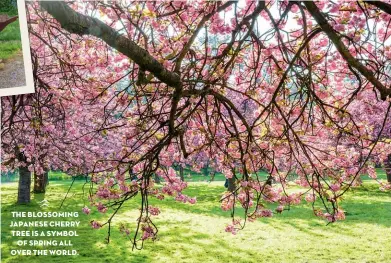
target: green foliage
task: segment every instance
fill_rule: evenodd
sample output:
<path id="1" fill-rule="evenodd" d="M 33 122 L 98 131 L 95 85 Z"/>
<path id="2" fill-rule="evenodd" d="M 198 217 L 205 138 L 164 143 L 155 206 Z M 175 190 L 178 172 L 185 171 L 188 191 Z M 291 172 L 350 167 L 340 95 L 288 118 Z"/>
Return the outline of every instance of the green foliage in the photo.
<path id="1" fill-rule="evenodd" d="M 8 25 L 0 34 L 0 41 L 19 41 L 21 40 L 21 36 L 20 29 L 19 20 L 16 20 L 16 21 Z"/>
<path id="2" fill-rule="evenodd" d="M 16 15 L 18 14 L 17 7 L 17 0 L 1 0 L 0 3 L 0 14 L 6 13 L 7 14 L 12 15 Z"/>
<path id="3" fill-rule="evenodd" d="M 18 20 L 10 24 L 1 32 L 0 33 L 0 59 L 7 59 L 11 57 L 16 53 L 21 50 L 22 47 L 21 42 L 21 35 L 20 31 L 19 22 Z"/>
<path id="4" fill-rule="evenodd" d="M 18 180 L 18 176 L 17 172 L 2 172 L 1 175 L 1 180 L 2 184 L 4 182 L 14 182 Z"/>
<path id="5" fill-rule="evenodd" d="M 70 180 L 50 183 L 46 194 L 34 194 L 31 205 L 21 206 L 15 204 L 17 189 L 17 183 L 2 184 L 2 263 L 27 263 L 54 262 L 58 263 L 95 262 L 99 263 L 114 262 L 281 262 L 388 262 L 391 257 L 391 246 L 389 232 L 391 225 L 391 197 L 389 193 L 378 192 L 378 185 L 372 181 L 364 181 L 363 187 L 354 189 L 346 195 L 342 205 L 347 214 L 347 219 L 330 225 L 313 215 L 310 204 L 304 203 L 271 218 L 266 218 L 247 224 L 245 229 L 234 236 L 224 231 L 225 224 L 230 223 L 230 213 L 222 211 L 219 206 L 219 197 L 225 190 L 221 182 L 204 182 L 190 183 L 186 193 L 191 196 L 197 196 L 198 203 L 194 205 L 178 203 L 167 197 L 163 202 L 151 198 L 150 205 L 159 205 L 162 212 L 155 221 L 159 228 L 159 239 L 155 242 L 147 241 L 143 250 L 131 251 L 131 244 L 117 229 L 120 223 L 128 224 L 130 229 L 134 232 L 135 220 L 138 216 L 140 197 L 136 197 L 133 201 L 127 202 L 114 221 L 110 244 L 105 243 L 107 228 L 92 230 L 89 225 L 91 219 L 105 220 L 108 215 L 94 212 L 89 216 L 80 214 L 81 225 L 77 230 L 80 236 L 72 239 L 73 247 L 79 251 L 80 255 L 75 257 L 65 256 L 10 256 L 9 252 L 11 248 L 17 248 L 15 243 L 18 238 L 11 236 L 8 223 L 12 220 L 10 211 L 43 211 L 38 202 L 44 199 L 50 201 L 47 210 L 57 211 L 60 204 L 70 184 Z M 76 181 L 64 204 L 62 211 L 80 211 L 83 206 L 88 203 L 87 194 L 83 197 L 83 182 Z M 39 247 L 29 247 L 34 250 Z"/>
<path id="6" fill-rule="evenodd" d="M 0 42 L 0 59 L 4 59 L 5 60 L 10 58 L 21 49 L 21 45 L 20 42 L 14 41 L 11 41 L 7 42 Z"/>

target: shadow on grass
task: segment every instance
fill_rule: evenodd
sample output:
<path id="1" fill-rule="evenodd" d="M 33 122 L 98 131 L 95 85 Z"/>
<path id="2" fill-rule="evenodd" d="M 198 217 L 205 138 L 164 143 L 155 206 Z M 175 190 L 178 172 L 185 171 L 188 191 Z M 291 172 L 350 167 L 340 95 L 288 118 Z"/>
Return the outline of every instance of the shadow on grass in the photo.
<path id="1" fill-rule="evenodd" d="M 158 219 L 157 224 L 159 228 L 159 240 L 154 243 L 148 241 L 142 251 L 131 251 L 131 243 L 116 230 L 112 232 L 112 241 L 109 245 L 104 243 L 108 229 L 92 230 L 88 223 L 92 219 L 102 220 L 106 215 L 95 212 L 88 216 L 81 213 L 79 219 L 84 224 L 76 230 L 80 237 L 72 239 L 73 247 L 79 251 L 79 256 L 75 257 L 69 256 L 64 257 L 52 256 L 10 256 L 9 249 L 14 249 L 16 238 L 11 236 L 9 224 L 12 219 L 10 211 L 40 211 L 44 209 L 39 204 L 45 197 L 49 202 L 48 211 L 59 211 L 59 206 L 71 182 L 67 181 L 50 183 L 46 195 L 40 194 L 34 194 L 31 204 L 23 206 L 15 205 L 17 184 L 2 184 L 2 241 L 3 262 L 57 262 L 61 263 L 70 262 L 94 262 L 98 263 L 115 262 L 170 262 L 170 258 L 175 258 L 174 262 L 189 262 L 193 258 L 202 259 L 206 262 L 216 261 L 221 262 L 251 262 L 251 254 L 255 250 L 238 248 L 235 244 L 223 240 L 216 234 L 202 232 L 189 224 L 189 220 L 197 214 L 206 215 L 212 223 L 214 219 L 220 218 L 229 223 L 230 213 L 220 210 L 219 198 L 226 188 L 217 184 L 209 184 L 189 185 L 186 194 L 197 197 L 198 203 L 194 205 L 177 203 L 170 196 L 161 202 L 151 197 L 151 204 L 159 204 L 164 215 L 165 209 L 173 211 L 167 212 L 176 215 L 175 211 L 189 215 L 185 220 L 174 220 Z M 320 240 L 330 234 L 345 233 L 356 237 L 361 232 L 351 232 L 365 224 L 378 225 L 387 228 L 391 228 L 391 199 L 389 193 L 379 193 L 376 186 L 369 185 L 362 189 L 355 189 L 347 195 L 341 206 L 347 213 L 347 219 L 327 226 L 325 221 L 314 216 L 310 204 L 303 203 L 280 215 L 260 220 L 266 226 L 283 232 L 294 227 L 300 233 L 307 234 L 302 237 L 314 236 Z M 80 211 L 84 204 L 82 190 L 83 182 L 75 182 L 61 211 Z M 134 223 L 136 219 L 133 214 L 137 215 L 140 199 L 137 197 L 126 204 L 120 214 L 125 222 Z M 254 258 L 262 258 L 266 260 L 268 255 L 273 257 L 272 253 L 260 251 L 260 255 Z M 221 229 L 224 233 L 224 226 L 218 225 Z M 263 229 L 261 224 L 258 229 Z M 124 213 L 131 211 L 129 215 Z"/>

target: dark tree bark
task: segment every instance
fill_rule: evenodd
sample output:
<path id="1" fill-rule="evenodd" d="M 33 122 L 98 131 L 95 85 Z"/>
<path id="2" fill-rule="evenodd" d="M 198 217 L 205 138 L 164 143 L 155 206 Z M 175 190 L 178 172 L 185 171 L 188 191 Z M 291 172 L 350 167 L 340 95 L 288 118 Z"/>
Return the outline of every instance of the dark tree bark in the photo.
<path id="1" fill-rule="evenodd" d="M 25 167 L 20 167 L 19 170 L 19 177 L 18 196 L 18 204 L 25 204 L 30 203 L 31 176 L 31 172 L 28 170 L 27 166 Z"/>
<path id="2" fill-rule="evenodd" d="M 385 162 L 385 168 L 387 179 L 388 182 L 391 183 L 391 154 L 390 154 Z"/>
<path id="3" fill-rule="evenodd" d="M 45 173 L 40 175 L 34 174 L 34 193 L 45 193 L 46 191 L 46 187 L 48 183 L 48 171 L 45 171 Z"/>
<path id="4" fill-rule="evenodd" d="M 270 175 L 269 175 L 266 181 L 266 184 L 270 186 L 272 186 L 273 182 L 273 177 Z"/>
<path id="5" fill-rule="evenodd" d="M 118 33 L 118 31 L 102 22 L 98 19 L 84 15 L 75 11 L 64 2 L 58 1 L 43 1 L 39 4 L 59 22 L 64 29 L 71 33 L 74 33 L 80 35 L 91 35 L 100 38 L 109 45 L 131 59 L 143 69 L 149 71 L 157 78 L 168 85 L 174 87 L 179 86 L 181 82 L 178 74 L 168 70 L 144 49 L 140 47 L 133 41 Z"/>
<path id="6" fill-rule="evenodd" d="M 17 16 L 10 18 L 9 19 L 8 15 L 0 15 L 0 32 L 4 30 L 9 24 L 17 20 L 18 18 L 18 16 Z"/>
<path id="7" fill-rule="evenodd" d="M 391 15 L 391 5 L 387 3 L 379 1 L 362 1 L 368 4 L 370 4 L 377 7 L 378 8 L 387 13 Z"/>
<path id="8" fill-rule="evenodd" d="M 28 169 L 28 163 L 23 167 L 19 167 L 19 175 L 18 190 L 18 194 L 17 203 L 20 204 L 25 204 L 30 203 L 31 197 L 31 173 Z M 27 163 L 26 162 L 26 158 L 23 153 L 16 149 L 17 155 L 17 159 L 21 162 Z"/>
<path id="9" fill-rule="evenodd" d="M 130 168 L 129 171 L 129 175 L 131 180 L 137 180 L 138 179 L 136 174 L 134 173 L 132 168 Z"/>
<path id="10" fill-rule="evenodd" d="M 48 184 L 49 186 L 49 179 L 48 175 L 49 171 L 45 172 L 44 175 L 45 186 L 46 188 Z"/>
<path id="11" fill-rule="evenodd" d="M 208 176 L 209 172 L 209 160 L 208 160 L 204 169 L 204 176 Z"/>
<path id="12" fill-rule="evenodd" d="M 233 192 L 235 191 L 236 187 L 236 182 L 234 181 L 236 181 L 234 177 L 230 178 L 228 178 L 228 191 Z"/>
<path id="13" fill-rule="evenodd" d="M 227 187 L 228 189 L 227 190 L 231 192 L 234 192 L 236 189 L 236 180 L 235 169 L 232 169 L 233 176 L 232 177 L 227 179 L 228 181 L 228 187 Z"/>
<path id="14" fill-rule="evenodd" d="M 182 165 L 179 165 L 179 168 L 180 178 L 183 182 L 184 180 L 184 170 Z"/>

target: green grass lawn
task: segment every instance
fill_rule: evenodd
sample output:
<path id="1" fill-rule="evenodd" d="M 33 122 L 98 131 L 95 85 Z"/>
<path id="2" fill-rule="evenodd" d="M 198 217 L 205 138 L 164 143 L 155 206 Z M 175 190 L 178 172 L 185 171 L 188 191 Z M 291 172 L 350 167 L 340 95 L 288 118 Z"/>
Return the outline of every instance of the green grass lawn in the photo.
<path id="1" fill-rule="evenodd" d="M 0 59 L 1 59 L 5 60 L 10 58 L 20 51 L 22 47 L 21 44 L 21 37 L 20 33 L 19 20 L 16 21 L 10 24 L 1 32 L 0 33 Z"/>
<path id="2" fill-rule="evenodd" d="M 376 184 L 365 179 L 363 187 L 354 189 L 347 194 L 342 206 L 347 212 L 347 219 L 327 226 L 324 221 L 313 216 L 311 207 L 304 203 L 272 218 L 264 218 L 248 225 L 235 236 L 224 231 L 225 225 L 230 222 L 230 214 L 221 210 L 219 206 L 219 198 L 224 191 L 223 182 L 190 182 L 186 194 L 197 197 L 198 202 L 194 205 L 180 204 L 169 198 L 163 201 L 151 200 L 151 205 L 159 203 L 162 213 L 156 217 L 155 222 L 159 228 L 159 240 L 146 242 L 143 250 L 131 251 L 131 243 L 114 228 L 111 235 L 113 241 L 109 244 L 105 244 L 107 229 L 91 230 L 88 221 L 98 218 L 104 220 L 105 216 L 96 211 L 88 216 L 80 213 L 81 226 L 76 229 L 80 237 L 71 238 L 74 248 L 79 251 L 79 256 L 10 256 L 10 249 L 17 248 L 16 237 L 11 237 L 10 232 L 11 211 L 45 211 L 37 203 L 46 198 L 49 202 L 48 211 L 57 211 L 70 183 L 69 179 L 50 183 L 46 194 L 33 194 L 31 204 L 23 206 L 15 204 L 17 183 L 2 183 L 2 199 L 2 262 L 8 263 L 15 262 L 54 262 L 58 263 L 73 262 L 236 262 L 391 262 L 391 194 L 379 192 Z M 62 211 L 80 211 L 84 204 L 82 192 L 83 181 L 75 181 L 75 185 L 64 204 Z M 132 231 L 138 214 L 138 206 L 140 198 L 128 202 L 115 221 L 116 227 L 121 222 L 128 222 Z"/>

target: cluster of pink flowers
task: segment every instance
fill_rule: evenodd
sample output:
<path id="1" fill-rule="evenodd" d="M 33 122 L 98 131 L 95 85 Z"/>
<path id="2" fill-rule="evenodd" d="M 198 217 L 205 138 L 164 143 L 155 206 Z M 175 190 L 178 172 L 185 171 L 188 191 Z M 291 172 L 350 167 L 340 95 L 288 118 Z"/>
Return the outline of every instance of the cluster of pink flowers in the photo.
<path id="1" fill-rule="evenodd" d="M 237 233 L 237 230 L 234 225 L 230 224 L 226 226 L 225 231 L 225 232 L 229 232 L 233 234 L 234 235 L 238 234 Z"/>
<path id="2" fill-rule="evenodd" d="M 305 196 L 305 200 L 308 202 L 314 202 L 316 199 L 316 195 L 313 193 L 309 193 Z"/>
<path id="3" fill-rule="evenodd" d="M 150 226 L 146 224 L 144 224 L 143 226 L 142 224 L 141 231 L 142 229 L 142 234 L 141 239 L 144 240 L 150 239 L 154 240 L 156 237 L 156 231 L 153 230 L 155 229 Z"/>
<path id="4" fill-rule="evenodd" d="M 118 193 L 114 188 L 113 190 L 110 186 L 104 185 L 99 185 L 96 194 L 97 197 L 103 199 L 116 199 L 120 197 L 119 191 Z"/>
<path id="5" fill-rule="evenodd" d="M 265 187 L 264 192 L 263 191 L 265 201 L 273 203 L 278 201 L 281 199 L 281 195 L 282 189 L 280 188 L 274 188 L 268 185 L 263 186 Z"/>
<path id="6" fill-rule="evenodd" d="M 91 210 L 86 206 L 85 205 L 82 209 L 82 212 L 86 214 L 86 215 L 90 214 Z"/>
<path id="7" fill-rule="evenodd" d="M 164 180 L 165 178 L 165 184 L 162 189 L 162 193 L 170 195 L 174 195 L 174 193 L 182 192 L 187 186 L 187 183 L 182 181 L 176 173 L 174 169 L 170 167 L 167 174 L 161 172 L 160 175 Z"/>
<path id="8" fill-rule="evenodd" d="M 391 183 L 382 183 L 381 181 L 379 189 L 381 191 L 390 191 L 391 189 Z"/>
<path id="9" fill-rule="evenodd" d="M 286 205 L 290 204 L 292 205 L 296 205 L 301 203 L 302 195 L 302 193 L 298 192 L 297 193 L 293 193 L 285 196 L 282 196 L 279 201 L 280 203 L 281 204 Z"/>
<path id="10" fill-rule="evenodd" d="M 237 196 L 237 200 L 241 203 L 242 207 L 252 207 L 253 203 L 254 194 L 253 192 L 246 189 L 246 190 L 242 188 Z"/>
<path id="11" fill-rule="evenodd" d="M 167 173 L 160 169 L 158 169 L 157 174 L 159 176 L 165 180 L 163 186 L 160 191 L 156 191 L 152 194 L 156 197 L 161 200 L 164 199 L 164 195 L 175 196 L 175 200 L 179 202 L 194 204 L 196 203 L 196 198 L 192 197 L 190 197 L 182 193 L 183 190 L 187 187 L 187 183 L 181 180 L 179 176 L 178 176 L 173 168 L 169 167 Z"/>
<path id="12" fill-rule="evenodd" d="M 181 193 L 178 193 L 176 197 L 175 196 L 175 200 L 180 202 L 185 203 L 189 202 L 190 204 L 194 204 L 196 203 L 196 199 L 195 197 L 193 198 L 190 197 Z"/>
<path id="13" fill-rule="evenodd" d="M 254 222 L 256 219 L 266 217 L 272 217 L 273 215 L 273 211 L 269 209 L 267 209 L 262 205 L 258 205 L 254 211 L 249 214 L 248 219 L 249 222 Z M 279 210 L 283 211 L 283 207 L 279 207 Z M 278 210 L 277 212 L 279 213 Z"/>
<path id="14" fill-rule="evenodd" d="M 330 190 L 334 192 L 338 192 L 341 188 L 341 185 L 338 183 L 332 183 L 334 184 L 330 184 Z"/>
<path id="15" fill-rule="evenodd" d="M 90 222 L 91 226 L 95 229 L 98 229 L 102 227 L 101 223 L 98 222 L 94 220 Z"/>
<path id="16" fill-rule="evenodd" d="M 104 213 L 107 211 L 107 207 L 100 202 L 97 204 L 96 205 L 96 206 L 99 212 Z"/>
<path id="17" fill-rule="evenodd" d="M 372 166 L 368 166 L 367 171 L 369 177 L 373 179 L 377 179 L 377 174 L 375 169 L 376 168 Z"/>
<path id="18" fill-rule="evenodd" d="M 232 221 L 232 224 L 228 224 L 225 229 L 225 232 L 228 232 L 234 235 L 238 234 L 237 233 L 241 228 L 240 224 L 240 220 L 236 220 L 238 219 Z"/>
<path id="19" fill-rule="evenodd" d="M 284 209 L 284 206 L 283 205 L 279 205 L 276 209 L 277 214 L 278 213 L 282 213 Z"/>
<path id="20" fill-rule="evenodd" d="M 345 213 L 342 209 L 338 208 L 335 212 L 334 214 L 333 214 L 326 212 L 325 213 L 320 210 L 316 210 L 315 213 L 316 216 L 326 219 L 329 222 L 334 222 L 338 220 L 344 220 L 345 218 Z"/>
<path id="21" fill-rule="evenodd" d="M 268 209 L 259 209 L 261 210 L 257 210 L 257 212 L 255 214 L 260 217 L 272 217 L 273 215 L 273 214 L 272 210 Z"/>
<path id="22" fill-rule="evenodd" d="M 148 211 L 151 215 L 156 216 L 160 214 L 160 209 L 156 207 L 150 206 L 149 204 L 148 209 Z"/>
<path id="23" fill-rule="evenodd" d="M 222 197 L 221 206 L 222 210 L 227 211 L 232 209 L 233 208 L 235 199 L 234 195 L 230 192 L 226 192 Z"/>

